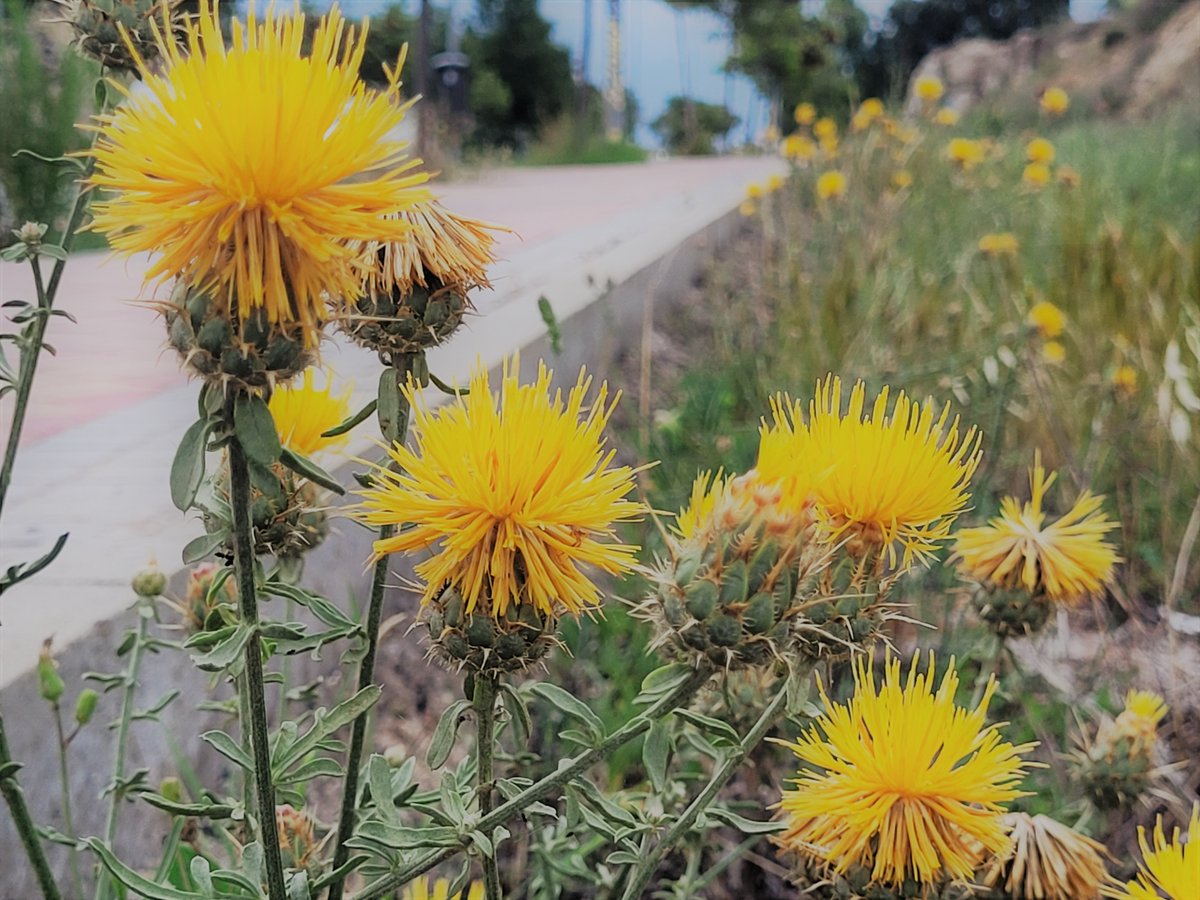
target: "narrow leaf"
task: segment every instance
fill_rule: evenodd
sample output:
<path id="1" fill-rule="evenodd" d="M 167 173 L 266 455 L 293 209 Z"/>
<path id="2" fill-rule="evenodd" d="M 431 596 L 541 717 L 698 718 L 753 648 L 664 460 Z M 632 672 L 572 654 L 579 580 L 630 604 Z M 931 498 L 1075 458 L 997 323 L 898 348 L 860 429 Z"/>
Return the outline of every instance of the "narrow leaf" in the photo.
<path id="1" fill-rule="evenodd" d="M 248 457 L 256 462 L 267 465 L 279 460 L 282 449 L 273 418 L 266 402 L 261 396 L 242 393 L 235 398 L 234 409 L 234 425 L 237 437 Z"/>
<path id="2" fill-rule="evenodd" d="M 306 479 L 339 495 L 343 495 L 346 489 L 330 474 L 310 460 L 284 447 L 278 460 L 285 466 Z"/>
<path id="3" fill-rule="evenodd" d="M 228 734 L 219 730 L 213 730 L 201 734 L 201 739 L 212 746 L 215 750 L 248 772 L 254 772 L 254 763 L 248 753 Z"/>
<path id="4" fill-rule="evenodd" d="M 644 740 L 642 758 L 651 784 L 656 792 L 661 792 L 665 789 L 668 763 L 672 747 L 672 737 L 670 727 L 662 720 L 655 720 Z"/>
<path id="5" fill-rule="evenodd" d="M 583 702 L 567 691 L 556 685 L 546 682 L 539 682 L 532 686 L 532 691 L 548 701 L 565 714 L 580 721 L 597 740 L 604 736 L 605 730 L 602 722 L 596 714 Z"/>
<path id="6" fill-rule="evenodd" d="M 471 706 L 470 702 L 464 699 L 460 699 L 451 704 L 440 717 L 430 742 L 426 757 L 426 762 L 430 769 L 435 770 L 439 768 L 444 764 L 453 748 L 458 728 L 461 723 L 463 713 Z"/>
<path id="7" fill-rule="evenodd" d="M 170 491 L 173 504 L 180 510 L 185 512 L 192 506 L 203 479 L 205 468 L 205 448 L 210 429 L 210 423 L 205 418 L 192 424 L 185 432 L 175 455 L 170 472 Z"/>

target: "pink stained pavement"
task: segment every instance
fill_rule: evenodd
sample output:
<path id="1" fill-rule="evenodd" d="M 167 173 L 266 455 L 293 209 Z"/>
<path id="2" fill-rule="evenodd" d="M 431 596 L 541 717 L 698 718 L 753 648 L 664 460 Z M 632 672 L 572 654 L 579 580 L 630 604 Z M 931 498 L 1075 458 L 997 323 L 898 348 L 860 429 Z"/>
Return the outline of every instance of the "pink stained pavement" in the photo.
<path id="1" fill-rule="evenodd" d="M 166 349 L 162 318 L 139 301 L 156 299 L 153 286 L 142 286 L 147 258 L 120 259 L 104 252 L 88 252 L 72 257 L 67 264 L 55 307 L 75 315 L 77 324 L 56 316 L 48 329 L 48 341 L 58 353 L 41 357 L 22 438 L 26 450 L 47 438 L 183 384 L 186 380 L 174 353 Z M 701 158 L 618 165 L 509 168 L 487 172 L 474 179 L 433 185 L 434 191 L 453 212 L 510 227 L 514 233 L 499 236 L 498 256 L 517 263 L 521 254 L 553 238 L 647 208 L 680 193 L 696 190 L 709 181 L 745 178 L 746 183 L 763 176 L 764 158 Z M 0 302 L 33 298 L 33 282 L 27 264 L 0 263 Z M 0 402 L 0 425 L 7 433 L 12 411 L 9 397 Z M 158 297 L 165 297 L 168 288 L 159 287 Z"/>

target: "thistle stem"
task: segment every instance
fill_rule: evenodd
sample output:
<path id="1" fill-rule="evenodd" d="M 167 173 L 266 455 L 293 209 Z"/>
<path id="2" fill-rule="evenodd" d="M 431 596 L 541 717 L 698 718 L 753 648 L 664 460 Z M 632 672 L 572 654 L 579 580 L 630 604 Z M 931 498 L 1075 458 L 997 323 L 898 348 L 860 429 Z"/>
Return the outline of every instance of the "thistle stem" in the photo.
<path id="1" fill-rule="evenodd" d="M 631 873 L 622 900 L 634 900 L 642 895 L 662 860 L 683 835 L 691 829 L 699 815 L 711 804 L 753 748 L 757 746 L 781 714 L 787 701 L 787 691 L 779 690 L 737 748 L 729 754 L 706 786 L 689 805 L 650 853 L 644 856 Z"/>
<path id="2" fill-rule="evenodd" d="M 255 629 L 244 650 L 245 683 L 250 722 L 242 722 L 243 733 L 249 727 L 253 758 L 259 828 L 264 854 L 270 900 L 287 900 L 275 815 L 275 799 L 270 763 L 269 738 L 266 709 L 261 639 L 258 626 L 255 562 L 250 514 L 251 488 L 247 456 L 235 431 L 229 443 L 230 493 L 233 518 L 235 575 L 238 587 L 238 605 L 242 623 Z M 230 392 L 225 411 L 225 420 L 232 431 L 234 394 Z"/>
<path id="3" fill-rule="evenodd" d="M 123 797 L 121 786 L 124 777 L 128 735 L 133 716 L 138 678 L 148 631 L 149 616 L 143 606 L 148 602 L 140 597 L 135 607 L 137 615 L 137 632 L 124 678 L 121 711 L 117 726 L 113 780 L 105 831 L 105 843 L 112 849 L 117 836 L 120 807 Z M 97 877 L 95 893 L 96 900 L 104 900 L 112 896 L 114 879 L 97 864 Z"/>
<path id="4" fill-rule="evenodd" d="M 353 834 L 358 797 L 358 783 L 369 717 L 369 711 L 356 719 L 353 725 L 347 760 L 345 781 L 337 835 L 337 843 L 331 870 L 338 871 L 350 857 L 346 842 Z M 387 557 L 381 557 L 374 566 L 370 599 L 366 619 L 366 635 L 367 645 L 359 667 L 357 690 L 361 690 L 373 684 L 379 633 L 389 564 Z M 403 398 L 399 415 L 391 427 L 382 430 L 384 439 L 390 444 L 402 443 L 406 437 L 410 410 Z M 412 355 L 405 355 L 394 360 L 393 367 L 398 383 L 403 384 L 412 370 L 416 358 Z M 344 874 L 329 884 L 328 900 L 341 900 L 344 891 L 345 879 Z M 396 530 L 394 525 L 382 525 L 379 530 L 379 540 L 385 540 L 393 536 Z M 395 471 L 395 464 L 389 457 L 388 468 Z"/>
<path id="5" fill-rule="evenodd" d="M 68 758 L 68 740 L 64 731 L 60 704 L 56 700 L 53 705 L 53 709 L 58 739 L 58 747 L 61 800 L 63 807 L 64 830 L 66 835 L 74 840 L 78 837 L 74 825 L 70 797 L 70 784 Z M 72 879 L 76 895 L 82 898 L 84 893 L 83 882 L 79 866 L 78 853 L 72 846 L 69 851 L 69 860 Z"/>
<path id="6" fill-rule="evenodd" d="M 5 732 L 3 716 L 0 716 L 0 793 L 4 797 L 23 847 L 33 869 L 42 894 L 45 900 L 62 900 L 62 896 L 49 866 L 43 847 L 16 776 L 19 765 L 12 759 Z"/>
<path id="7" fill-rule="evenodd" d="M 475 829 L 487 833 L 517 817 L 530 805 L 547 797 L 620 747 L 648 731 L 654 722 L 684 703 L 708 681 L 712 674 L 712 668 L 704 668 L 696 671 L 669 694 L 606 738 L 599 746 L 582 753 L 481 818 Z M 465 847 L 459 846 L 431 851 L 395 873 L 382 877 L 353 896 L 351 900 L 379 900 L 390 895 L 397 889 L 461 852 Z"/>
<path id="8" fill-rule="evenodd" d="M 473 702 L 477 723 L 477 739 L 476 743 L 478 800 L 481 818 L 485 819 L 493 811 L 494 797 L 494 780 L 495 704 L 497 689 L 496 675 L 489 673 L 480 673 L 475 679 Z M 486 900 L 504 900 L 494 845 L 492 854 L 483 856 Z M 493 833 L 485 833 L 490 840 Z"/>

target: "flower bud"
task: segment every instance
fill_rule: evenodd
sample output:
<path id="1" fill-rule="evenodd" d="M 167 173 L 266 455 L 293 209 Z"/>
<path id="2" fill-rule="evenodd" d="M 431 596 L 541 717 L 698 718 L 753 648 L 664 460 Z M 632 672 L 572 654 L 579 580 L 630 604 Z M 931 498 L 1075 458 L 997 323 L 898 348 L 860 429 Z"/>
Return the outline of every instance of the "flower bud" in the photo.
<path id="1" fill-rule="evenodd" d="M 27 221 L 19 228 L 14 230 L 14 234 L 19 241 L 32 247 L 40 244 L 49 226 L 45 224 Z"/>
<path id="2" fill-rule="evenodd" d="M 65 691 L 65 685 L 57 670 L 57 665 L 50 652 L 51 640 L 47 639 L 44 643 L 37 666 L 37 670 L 39 685 L 39 691 L 42 697 L 52 704 L 57 702 Z"/>
<path id="3" fill-rule="evenodd" d="M 147 598 L 153 598 L 161 595 L 167 586 L 167 577 L 157 566 L 156 562 L 152 559 L 145 568 L 138 572 L 131 581 L 134 592 L 140 597 Z"/>
<path id="4" fill-rule="evenodd" d="M 99 694 L 94 690 L 89 688 L 82 691 L 79 695 L 76 702 L 74 714 L 75 721 L 80 725 L 86 725 L 91 719 L 94 713 L 97 703 Z"/>

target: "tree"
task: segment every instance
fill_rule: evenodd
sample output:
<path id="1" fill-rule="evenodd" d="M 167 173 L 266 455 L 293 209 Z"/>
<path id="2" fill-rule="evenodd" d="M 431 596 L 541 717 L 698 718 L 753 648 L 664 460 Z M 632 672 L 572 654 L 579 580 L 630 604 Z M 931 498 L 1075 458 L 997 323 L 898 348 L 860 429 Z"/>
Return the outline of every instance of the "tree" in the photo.
<path id="1" fill-rule="evenodd" d="M 729 112 L 724 106 L 706 103 L 683 97 L 675 96 L 670 99 L 664 113 L 651 124 L 651 128 L 658 134 L 670 152 L 685 155 L 705 155 L 714 153 L 714 140 L 728 133 L 739 121 L 738 117 Z"/>

